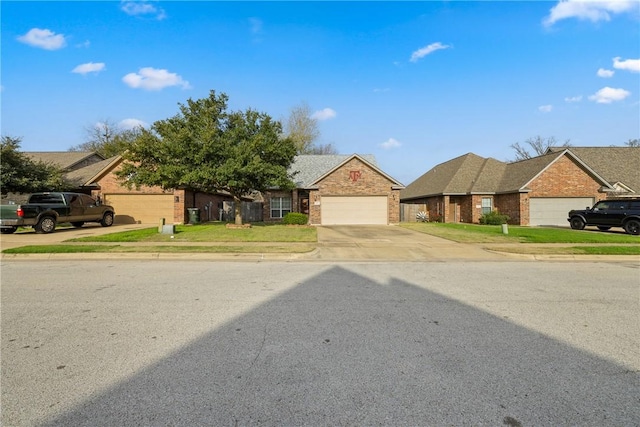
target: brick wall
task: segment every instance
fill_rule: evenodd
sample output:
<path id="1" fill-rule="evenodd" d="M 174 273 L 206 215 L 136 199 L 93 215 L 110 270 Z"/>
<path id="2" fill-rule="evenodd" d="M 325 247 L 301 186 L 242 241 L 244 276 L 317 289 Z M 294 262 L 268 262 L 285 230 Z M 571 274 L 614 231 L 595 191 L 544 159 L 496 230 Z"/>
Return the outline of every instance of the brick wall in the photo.
<path id="1" fill-rule="evenodd" d="M 591 176 L 587 172 L 565 155 L 559 159 L 529 184 L 530 192 L 529 197 L 593 197 L 597 200 L 604 198 L 604 194 L 599 192 L 601 185 Z"/>
<path id="2" fill-rule="evenodd" d="M 388 223 L 393 224 L 400 223 L 400 190 L 392 190 L 393 183 L 387 178 L 358 159 L 353 158 L 318 183 L 318 190 L 310 192 L 310 224 L 320 224 L 321 218 L 321 204 L 315 205 L 314 201 L 321 201 L 321 196 L 338 196 L 342 195 L 357 196 L 387 196 L 388 202 Z"/>

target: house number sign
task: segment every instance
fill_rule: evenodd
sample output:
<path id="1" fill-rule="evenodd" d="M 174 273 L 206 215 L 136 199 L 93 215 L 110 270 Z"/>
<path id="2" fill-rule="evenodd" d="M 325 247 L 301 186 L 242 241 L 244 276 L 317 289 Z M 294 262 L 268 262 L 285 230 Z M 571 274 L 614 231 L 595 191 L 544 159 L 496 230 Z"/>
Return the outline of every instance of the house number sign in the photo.
<path id="1" fill-rule="evenodd" d="M 350 178 L 352 182 L 357 182 L 361 176 L 362 174 L 362 172 L 358 170 L 353 170 L 351 171 L 350 172 Z"/>

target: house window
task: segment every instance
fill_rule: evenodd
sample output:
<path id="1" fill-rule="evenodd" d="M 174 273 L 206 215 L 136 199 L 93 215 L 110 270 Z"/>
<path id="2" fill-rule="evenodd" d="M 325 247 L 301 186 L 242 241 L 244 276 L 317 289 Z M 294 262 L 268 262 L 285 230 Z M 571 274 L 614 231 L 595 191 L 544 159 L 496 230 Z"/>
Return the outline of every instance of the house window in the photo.
<path id="1" fill-rule="evenodd" d="M 270 199 L 270 206 L 271 218 L 283 218 L 286 214 L 291 212 L 291 197 L 274 197 Z"/>
<path id="2" fill-rule="evenodd" d="M 492 208 L 492 198 L 488 197 L 483 197 L 481 207 L 482 205 L 482 214 L 485 215 L 491 213 L 493 209 Z"/>

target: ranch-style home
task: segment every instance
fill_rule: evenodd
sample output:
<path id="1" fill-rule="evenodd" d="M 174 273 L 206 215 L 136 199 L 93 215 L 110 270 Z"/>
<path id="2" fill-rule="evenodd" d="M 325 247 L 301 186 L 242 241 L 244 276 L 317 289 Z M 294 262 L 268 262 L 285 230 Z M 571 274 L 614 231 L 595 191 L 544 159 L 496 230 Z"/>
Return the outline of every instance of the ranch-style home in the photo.
<path id="1" fill-rule="evenodd" d="M 287 212 L 299 212 L 309 215 L 309 224 L 316 225 L 358 224 L 397 224 L 400 220 L 400 190 L 405 187 L 378 167 L 374 155 L 300 155 L 296 157 L 289 171 L 294 174 L 295 189 L 291 191 L 272 189 L 263 194 L 264 204 L 264 221 L 280 221 Z"/>
<path id="2" fill-rule="evenodd" d="M 572 209 L 583 209 L 599 200 L 615 197 L 639 197 L 640 191 L 640 147 L 576 147 L 549 149 L 546 154 L 522 161 L 507 163 L 469 153 L 435 166 L 401 191 L 401 202 L 408 204 L 422 204 L 427 211 L 430 219 L 449 223 L 453 222 L 478 223 L 481 216 L 494 210 L 509 216 L 511 224 L 539 226 L 544 225 L 567 226 L 567 212 Z"/>
<path id="3" fill-rule="evenodd" d="M 189 208 L 199 208 L 201 221 L 219 219 L 220 210 L 224 202 L 234 201 L 229 194 L 212 194 L 188 191 L 183 189 L 165 190 L 159 187 L 143 186 L 129 189 L 118 180 L 115 174 L 122 162 L 121 156 L 116 156 L 106 159 L 94 152 L 28 152 L 24 153 L 34 160 L 53 164 L 63 169 L 66 180 L 74 184 L 76 191 L 100 197 L 103 203 L 112 205 L 116 212 L 115 223 L 141 223 L 158 224 L 161 217 L 168 223 L 180 224 L 189 222 Z"/>
<path id="4" fill-rule="evenodd" d="M 309 224 L 399 224 L 400 191 L 403 185 L 382 171 L 372 155 L 298 155 L 288 171 L 293 174 L 296 187 L 292 192 L 272 189 L 262 194 L 263 203 L 262 220 L 269 222 L 281 221 L 287 212 L 298 212 L 309 214 Z M 181 189 L 163 191 L 160 187 L 143 186 L 129 189 L 118 180 L 115 174 L 123 161 L 119 155 L 106 159 L 93 152 L 25 152 L 33 159 L 57 165 L 65 171 L 65 178 L 75 184 L 77 191 L 100 197 L 104 203 L 114 206 L 116 214 L 116 223 L 141 223 L 158 224 L 160 217 L 168 223 L 180 224 L 189 222 L 189 208 L 199 208 L 201 221 L 220 220 L 220 210 L 233 200 L 229 194 L 217 194 L 197 193 Z M 246 201 L 254 200 L 247 196 Z"/>

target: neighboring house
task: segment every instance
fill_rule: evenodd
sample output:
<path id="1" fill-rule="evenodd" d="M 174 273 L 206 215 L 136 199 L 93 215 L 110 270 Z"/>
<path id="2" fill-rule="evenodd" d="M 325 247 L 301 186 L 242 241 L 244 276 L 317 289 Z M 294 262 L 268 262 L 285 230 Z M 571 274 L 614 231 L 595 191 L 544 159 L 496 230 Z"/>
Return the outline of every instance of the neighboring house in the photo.
<path id="1" fill-rule="evenodd" d="M 407 186 L 401 193 L 401 203 L 425 204 L 431 220 L 477 223 L 483 214 L 496 210 L 510 217 L 509 223 L 523 225 L 567 225 L 567 212 L 572 209 L 582 209 L 604 198 L 640 196 L 640 147 L 570 147 L 550 149 L 545 155 L 517 162 L 507 163 L 469 153 L 436 166 Z"/>
<path id="2" fill-rule="evenodd" d="M 385 173 L 378 167 L 372 155 L 298 155 L 288 171 L 294 174 L 295 189 L 291 191 L 273 189 L 264 193 L 264 221 L 280 221 L 288 212 L 299 212 L 309 215 L 309 223 L 313 225 L 357 224 L 392 224 L 399 223 L 399 214 L 400 190 L 405 187 L 396 180 Z"/>
<path id="3" fill-rule="evenodd" d="M 75 191 L 100 197 L 104 203 L 114 206 L 116 214 L 115 223 L 141 223 L 158 224 L 162 217 L 168 223 L 180 224 L 189 222 L 188 208 L 199 208 L 201 221 L 219 219 L 224 202 L 233 201 L 232 196 L 225 194 L 212 194 L 188 191 L 183 189 L 165 190 L 159 187 L 144 186 L 128 188 L 116 177 L 115 172 L 119 169 L 122 162 L 121 156 L 116 156 L 106 159 L 94 152 L 30 152 L 24 153 L 34 160 L 53 164 L 63 169 L 65 180 L 76 185 Z"/>

